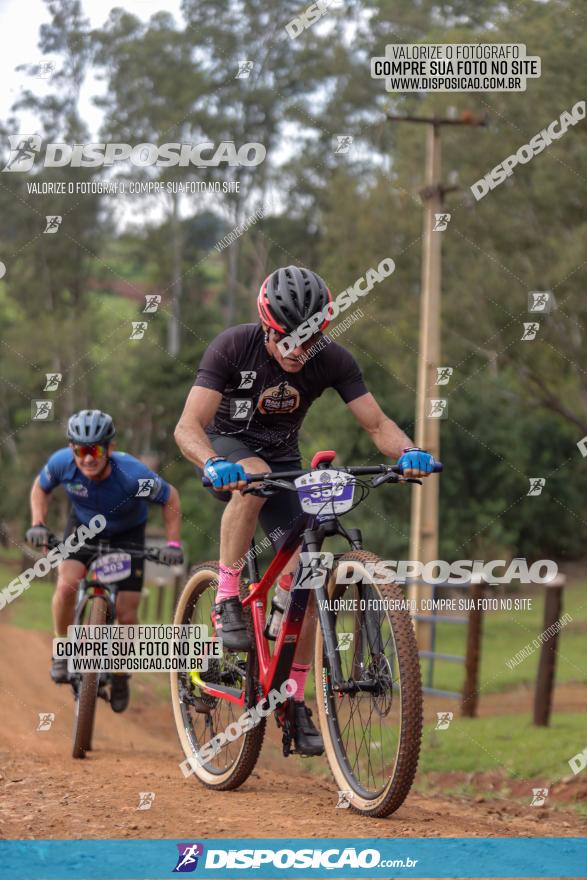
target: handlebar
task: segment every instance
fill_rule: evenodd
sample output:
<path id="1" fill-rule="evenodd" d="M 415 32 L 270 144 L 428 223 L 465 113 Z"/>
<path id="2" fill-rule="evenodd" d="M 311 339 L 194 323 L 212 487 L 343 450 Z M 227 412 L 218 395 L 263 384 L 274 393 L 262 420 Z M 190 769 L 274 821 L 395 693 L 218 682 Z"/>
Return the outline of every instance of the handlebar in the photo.
<path id="1" fill-rule="evenodd" d="M 391 474 L 402 477 L 404 471 L 396 465 L 391 466 L 380 464 L 382 465 L 347 467 L 341 466 L 327 469 L 343 472 L 355 476 L 373 476 L 380 475 L 386 479 L 373 480 L 373 486 L 379 485 L 387 480 Z M 278 472 L 268 472 L 257 474 L 246 474 L 246 480 L 248 484 L 256 482 L 286 480 L 292 480 L 312 472 L 315 468 Z M 201 479 L 203 487 L 212 488 L 212 481 L 204 475 Z M 443 471 L 443 463 L 436 461 L 432 473 L 439 473 Z"/>
<path id="2" fill-rule="evenodd" d="M 108 553 L 125 553 L 133 557 L 160 563 L 161 564 L 168 564 L 161 561 L 159 557 L 162 548 L 156 547 L 119 547 L 112 545 L 106 542 L 100 542 L 96 545 L 91 545 L 85 549 L 89 551 L 94 551 L 89 561 L 90 562 L 99 556 Z M 37 550 L 49 550 L 57 547 L 64 542 L 52 533 L 49 533 L 47 543 L 36 547 Z"/>

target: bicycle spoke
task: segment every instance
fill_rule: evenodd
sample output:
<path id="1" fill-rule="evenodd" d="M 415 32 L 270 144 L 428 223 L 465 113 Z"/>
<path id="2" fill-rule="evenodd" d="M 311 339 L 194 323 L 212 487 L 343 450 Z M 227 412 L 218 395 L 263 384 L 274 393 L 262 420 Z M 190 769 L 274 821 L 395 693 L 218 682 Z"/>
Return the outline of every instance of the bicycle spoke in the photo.
<path id="1" fill-rule="evenodd" d="M 371 689 L 338 695 L 333 693 L 330 700 L 338 732 L 338 738 L 349 778 L 355 780 L 361 790 L 375 796 L 387 786 L 396 763 L 401 733 L 401 679 L 392 621 L 387 611 L 357 613 L 350 621 L 348 614 L 339 613 L 334 621 L 339 644 L 341 633 L 354 632 L 352 650 L 340 654 L 342 676 L 344 680 L 359 680 L 370 684 Z M 380 598 L 380 593 L 373 584 L 361 590 L 355 583 L 345 591 L 337 593 L 337 598 L 370 600 Z"/>
<path id="2" fill-rule="evenodd" d="M 209 705 L 210 711 L 206 713 L 198 712 L 194 708 L 190 708 L 187 715 L 195 740 L 201 748 L 238 719 L 235 704 L 229 701 L 209 696 L 205 691 L 191 686 L 191 691 L 196 698 Z M 216 662 L 216 666 L 212 667 L 211 677 L 207 679 L 205 672 L 202 679 L 211 683 L 244 689 L 246 677 L 245 672 L 246 661 L 238 654 L 227 653 Z M 221 750 L 207 762 L 206 767 L 214 772 L 223 772 L 238 759 L 242 746 L 242 737 L 233 742 L 226 741 Z M 189 623 L 211 626 L 210 614 L 213 606 L 212 585 L 200 595 L 191 612 Z M 210 676 L 210 666 L 207 671 Z"/>

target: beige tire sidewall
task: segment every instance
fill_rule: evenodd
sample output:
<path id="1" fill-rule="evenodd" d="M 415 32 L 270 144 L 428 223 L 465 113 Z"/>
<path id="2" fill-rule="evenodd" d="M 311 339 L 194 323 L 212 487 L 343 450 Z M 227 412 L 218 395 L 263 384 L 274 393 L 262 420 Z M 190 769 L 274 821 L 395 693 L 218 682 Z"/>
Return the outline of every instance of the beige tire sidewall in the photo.
<path id="1" fill-rule="evenodd" d="M 323 664 L 323 638 L 320 626 L 318 626 L 316 635 L 314 664 L 316 683 L 316 695 L 318 719 L 324 742 L 326 756 L 339 790 L 344 791 L 349 791 L 349 782 L 341 769 L 331 737 L 328 721 L 328 715 L 324 690 L 324 680 L 325 668 Z M 369 799 L 361 797 L 355 792 L 350 805 L 364 813 L 377 808 L 385 798 L 392 784 L 393 774 L 388 784 L 377 798 Z M 328 596 L 332 594 L 335 584 L 335 568 L 328 583 Z M 354 564 L 364 570 L 365 578 L 368 582 L 370 577 L 363 564 L 355 560 Z M 394 772 L 397 765 L 398 753 L 396 752 L 394 767 Z M 400 724 L 401 722 L 401 696 L 400 698 Z M 318 682 L 318 669 L 320 673 L 320 678 Z M 373 562 L 377 559 L 373 554 Z"/>
<path id="2" fill-rule="evenodd" d="M 208 567 L 202 566 L 190 577 L 180 595 L 174 616 L 173 624 L 182 624 L 182 618 L 189 599 L 198 585 L 209 582 L 210 578 L 217 578 L 218 572 L 212 566 Z M 178 673 L 174 670 L 170 674 L 171 693 L 174 718 L 177 731 L 184 754 L 187 759 L 195 758 L 189 738 L 184 726 L 179 695 Z M 195 761 L 191 771 L 204 783 L 212 786 L 222 784 L 235 771 L 232 764 L 224 774 L 210 772 Z"/>

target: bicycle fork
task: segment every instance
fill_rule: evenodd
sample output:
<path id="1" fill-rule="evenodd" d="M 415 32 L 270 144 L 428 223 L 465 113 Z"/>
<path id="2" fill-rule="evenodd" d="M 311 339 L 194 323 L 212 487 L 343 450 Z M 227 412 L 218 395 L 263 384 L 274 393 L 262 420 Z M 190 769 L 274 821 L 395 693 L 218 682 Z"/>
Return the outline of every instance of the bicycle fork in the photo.
<path id="1" fill-rule="evenodd" d="M 363 668 L 360 662 L 363 648 L 367 648 L 372 658 L 378 658 L 383 651 L 379 612 L 372 606 L 371 597 L 373 592 L 370 585 L 361 583 L 357 585 L 357 606 L 355 613 L 353 678 L 347 680 L 343 674 L 336 629 L 336 618 L 331 606 L 331 599 L 328 594 L 327 587 L 331 571 L 330 566 L 324 563 L 319 555 L 325 533 L 331 532 L 326 522 L 326 529 L 322 526 L 315 530 L 308 530 L 304 535 L 304 549 L 315 554 L 311 583 L 315 593 L 318 615 L 323 637 L 325 658 L 328 666 L 333 691 L 340 693 L 355 693 L 359 691 L 376 691 L 379 685 L 370 678 L 365 678 Z M 359 530 L 353 536 L 353 545 L 357 550 L 362 545 Z"/>
<path id="2" fill-rule="evenodd" d="M 80 626 L 86 607 L 92 602 L 98 599 L 106 601 L 107 607 L 107 614 L 106 625 L 113 625 L 116 614 L 116 600 L 117 590 L 110 585 L 91 584 L 82 578 L 78 587 L 74 616 L 74 626 Z M 99 680 L 98 696 L 109 701 L 105 687 L 109 678 L 109 673 L 100 673 Z M 70 680 L 76 701 L 79 695 L 80 673 L 75 673 Z"/>

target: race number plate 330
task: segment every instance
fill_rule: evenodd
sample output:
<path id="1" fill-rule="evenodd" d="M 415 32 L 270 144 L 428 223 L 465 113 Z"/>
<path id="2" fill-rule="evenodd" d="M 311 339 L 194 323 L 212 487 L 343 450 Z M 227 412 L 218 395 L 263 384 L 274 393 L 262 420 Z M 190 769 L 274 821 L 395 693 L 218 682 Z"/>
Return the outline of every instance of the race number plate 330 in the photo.
<path id="1" fill-rule="evenodd" d="M 351 475 L 332 469 L 318 469 L 295 479 L 295 483 L 303 511 L 307 513 L 321 515 L 341 514 L 350 510 L 353 505 L 354 479 Z"/>
<path id="2" fill-rule="evenodd" d="M 127 553 L 110 553 L 99 557 L 92 563 L 90 570 L 92 574 L 92 578 L 102 583 L 112 583 L 126 579 L 131 573 L 131 555 Z"/>

